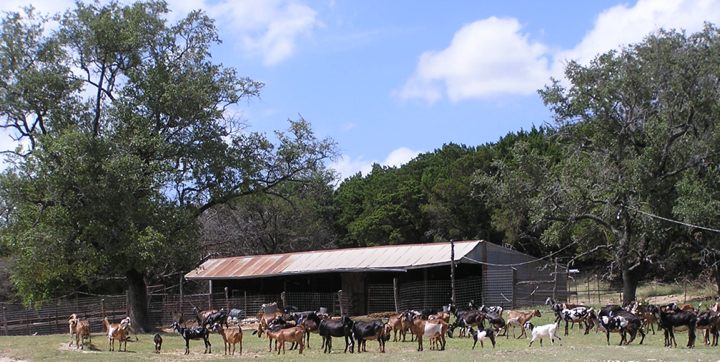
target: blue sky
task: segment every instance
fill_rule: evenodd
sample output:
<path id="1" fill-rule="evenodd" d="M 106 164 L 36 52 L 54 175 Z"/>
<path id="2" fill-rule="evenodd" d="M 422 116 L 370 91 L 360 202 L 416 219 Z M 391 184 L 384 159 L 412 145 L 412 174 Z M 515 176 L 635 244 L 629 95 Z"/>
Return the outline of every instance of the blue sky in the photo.
<path id="1" fill-rule="evenodd" d="M 505 134 L 551 121 L 551 116 L 536 92 L 553 77 L 561 78 L 563 65 L 571 59 L 586 63 L 596 54 L 640 41 L 648 34 L 662 28 L 680 28 L 692 32 L 700 30 L 705 22 L 720 23 L 720 1 L 701 0 L 581 1 L 503 1 L 317 0 L 169 0 L 175 18 L 192 9 L 203 9 L 216 20 L 223 42 L 213 50 L 214 59 L 238 69 L 241 74 L 267 83 L 261 98 L 242 104 L 234 110 L 245 120 L 251 129 L 265 132 L 285 128 L 287 119 L 296 119 L 301 115 L 310 122 L 318 136 L 335 138 L 343 155 L 331 164 L 343 178 L 360 171 L 367 172 L 372 163 L 398 166 L 421 152 L 429 152 L 451 142 L 472 145 L 493 142 Z M 70 8 L 72 0 L 5 0 L 0 5 L 0 11 L 16 10 L 27 2 L 44 12 L 52 13 Z M 0 138 L 0 147 L 10 147 L 6 136 Z"/>

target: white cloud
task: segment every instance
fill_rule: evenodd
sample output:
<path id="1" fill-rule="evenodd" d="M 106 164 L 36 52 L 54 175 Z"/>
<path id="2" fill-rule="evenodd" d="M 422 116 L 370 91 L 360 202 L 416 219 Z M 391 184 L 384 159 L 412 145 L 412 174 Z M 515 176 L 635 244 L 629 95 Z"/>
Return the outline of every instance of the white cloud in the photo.
<path id="1" fill-rule="evenodd" d="M 436 101 L 445 95 L 453 102 L 471 98 L 483 98 L 500 94 L 527 94 L 532 93 L 548 80 L 548 49 L 542 44 L 530 41 L 527 35 L 521 33 L 521 27 L 517 19 L 492 17 L 463 26 L 454 36 L 448 48 L 440 51 L 428 51 L 421 55 L 415 73 L 398 94 L 403 99 L 420 98 L 430 102 Z"/>
<path id="2" fill-rule="evenodd" d="M 441 51 L 426 51 L 420 57 L 415 71 L 396 95 L 403 99 L 420 99 L 431 103 L 446 97 L 453 102 L 470 99 L 480 99 L 507 94 L 527 95 L 532 94 L 548 82 L 550 76 L 561 78 L 564 65 L 570 60 L 586 63 L 599 53 L 642 41 L 647 35 L 661 29 L 684 29 L 691 33 L 702 29 L 705 22 L 720 23 L 720 2 L 715 0 L 639 0 L 634 6 L 620 5 L 609 8 L 598 15 L 592 28 L 575 47 L 554 52 L 549 51 L 550 46 L 530 40 L 530 36 L 523 32 L 518 20 L 511 18 L 500 19 L 492 17 L 466 25 L 456 32 L 449 46 Z"/>
<path id="3" fill-rule="evenodd" d="M 217 20 L 221 27 L 238 39 L 239 45 L 243 50 L 262 57 L 264 65 L 269 66 L 275 65 L 289 58 L 296 51 L 297 43 L 301 37 L 310 35 L 313 30 L 320 26 L 316 11 L 310 7 L 298 1 L 288 0 L 223 0 L 217 3 L 204 0 L 201 6 L 209 15 Z"/>
<path id="4" fill-rule="evenodd" d="M 376 160 L 365 160 L 362 156 L 355 159 L 345 154 L 343 154 L 340 158 L 329 165 L 330 168 L 335 170 L 340 176 L 340 180 L 344 180 L 349 177 L 353 176 L 359 172 L 363 175 L 369 174 L 372 169 L 372 165 L 377 163 L 385 166 L 398 167 L 414 159 L 420 152 L 405 147 L 401 147 L 390 152 L 383 162 L 380 162 Z"/>
<path id="5" fill-rule="evenodd" d="M 648 35 L 662 29 L 684 29 L 689 33 L 700 31 L 703 27 L 705 22 L 720 22 L 720 2 L 711 0 L 639 0 L 634 6 L 618 5 L 605 10 L 596 18 L 594 26 L 584 37 L 580 43 L 572 49 L 562 51 L 556 54 L 552 74 L 561 75 L 564 64 L 569 60 L 575 60 L 585 64 L 594 58 L 597 54 L 628 45 L 640 42 Z"/>
<path id="6" fill-rule="evenodd" d="M 303 36 L 308 36 L 321 25 L 316 11 L 299 0 L 192 0 L 169 0 L 167 5 L 171 11 L 169 19 L 176 22 L 192 10 L 201 9 L 216 21 L 218 28 L 225 33 L 230 34 L 242 51 L 261 58 L 264 65 L 269 66 L 276 65 L 286 60 L 296 52 L 298 42 Z M 62 0 L 7 0 L 0 3 L 0 11 L 18 11 L 24 6 L 31 4 L 42 13 L 52 14 L 74 8 L 74 1 Z M 120 3 L 131 3 L 131 0 L 125 0 Z M 227 34 L 225 40 L 230 40 Z"/>

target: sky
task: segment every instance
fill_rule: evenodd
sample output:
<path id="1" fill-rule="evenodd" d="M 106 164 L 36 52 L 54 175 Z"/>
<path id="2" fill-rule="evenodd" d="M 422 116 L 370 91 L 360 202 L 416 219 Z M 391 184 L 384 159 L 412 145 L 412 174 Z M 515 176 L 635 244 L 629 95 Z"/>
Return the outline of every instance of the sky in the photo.
<path id="1" fill-rule="evenodd" d="M 343 179 L 359 172 L 367 175 L 373 163 L 399 167 L 420 153 L 435 151 L 448 142 L 473 146 L 494 142 L 508 133 L 552 122 L 552 115 L 536 93 L 553 78 L 562 79 L 563 66 L 571 59 L 586 64 L 597 54 L 642 41 L 644 37 L 661 29 L 683 29 L 690 33 L 701 30 L 705 22 L 720 23 L 720 0 L 558 1 L 509 0 L 501 1 L 453 0 L 443 1 L 391 0 L 167 0 L 172 13 L 169 20 L 175 21 L 194 9 L 201 9 L 215 19 L 223 43 L 212 49 L 213 59 L 238 70 L 239 74 L 266 83 L 260 98 L 241 103 L 235 111 L 248 124 L 248 129 L 267 133 L 286 128 L 288 119 L 306 118 L 319 137 L 330 137 L 336 141 L 341 155 L 329 164 Z M 0 3 L 0 11 L 16 11 L 28 4 L 45 13 L 61 12 L 71 8 L 75 0 L 5 0 Z M 0 134 L 0 149 L 14 148 L 8 134 Z"/>

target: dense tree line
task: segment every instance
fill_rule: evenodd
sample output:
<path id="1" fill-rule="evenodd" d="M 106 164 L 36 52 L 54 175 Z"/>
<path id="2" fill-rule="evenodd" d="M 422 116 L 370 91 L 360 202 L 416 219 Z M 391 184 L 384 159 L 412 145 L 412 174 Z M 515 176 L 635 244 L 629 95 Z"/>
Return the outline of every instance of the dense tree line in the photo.
<path id="1" fill-rule="evenodd" d="M 587 65 L 569 62 L 564 81 L 551 81 L 539 94 L 555 115 L 554 121 L 540 127 L 512 132 L 498 141 L 477 146 L 448 143 L 397 168 L 374 165 L 368 175 L 357 174 L 339 183 L 324 163 L 336 154 L 334 141 L 317 138 L 306 120 L 289 121 L 288 130 L 269 135 L 241 131 L 242 125 L 227 112 L 241 100 L 259 95 L 263 85 L 211 61 L 209 48 L 219 40 L 212 21 L 201 12 L 193 12 L 173 25 L 166 22 L 167 6 L 162 0 L 123 5 L 113 2 L 105 6 L 81 4 L 56 18 L 57 30 L 46 29 L 50 19 L 29 12 L 5 14 L 0 39 L 0 126 L 13 130 L 19 141 L 8 168 L 0 174 L 0 256 L 11 259 L 13 288 L 27 303 L 79 289 L 112 289 L 112 281 L 123 277 L 132 302 L 131 314 L 140 328 L 146 327 L 145 285 L 171 279 L 209 257 L 286 252 L 301 250 L 474 239 L 483 239 L 538 256 L 560 250 L 564 262 L 608 264 L 608 276 L 622 282 L 626 299 L 634 299 L 638 281 L 657 276 L 674 276 L 711 267 L 720 283 L 720 210 L 720 132 L 720 32 L 712 25 L 693 35 L 672 31 L 651 35 L 641 43 L 600 55 Z"/>

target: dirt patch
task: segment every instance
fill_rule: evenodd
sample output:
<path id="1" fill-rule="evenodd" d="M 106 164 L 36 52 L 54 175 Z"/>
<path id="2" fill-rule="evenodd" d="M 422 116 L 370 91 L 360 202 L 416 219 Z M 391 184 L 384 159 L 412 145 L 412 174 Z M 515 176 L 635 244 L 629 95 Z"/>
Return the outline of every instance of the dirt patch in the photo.
<path id="1" fill-rule="evenodd" d="M 0 362 L 27 362 L 24 360 L 16 359 L 8 356 L 2 355 L 0 353 Z"/>
<path id="2" fill-rule="evenodd" d="M 101 351 L 97 346 L 91 343 L 87 344 L 85 344 L 83 349 L 78 349 L 74 344 L 70 347 L 68 343 L 61 343 L 59 346 L 59 350 L 66 351 L 71 351 L 83 353 L 97 353 Z"/>
<path id="3" fill-rule="evenodd" d="M 687 300 L 687 303 L 691 303 L 695 304 L 698 302 L 702 302 L 709 301 L 708 296 L 678 295 L 672 295 L 659 296 L 655 296 L 647 298 L 648 302 L 652 304 L 659 305 L 666 305 L 673 302 L 680 303 L 686 303 L 685 300 Z M 709 303 L 712 303 L 711 299 Z"/>

